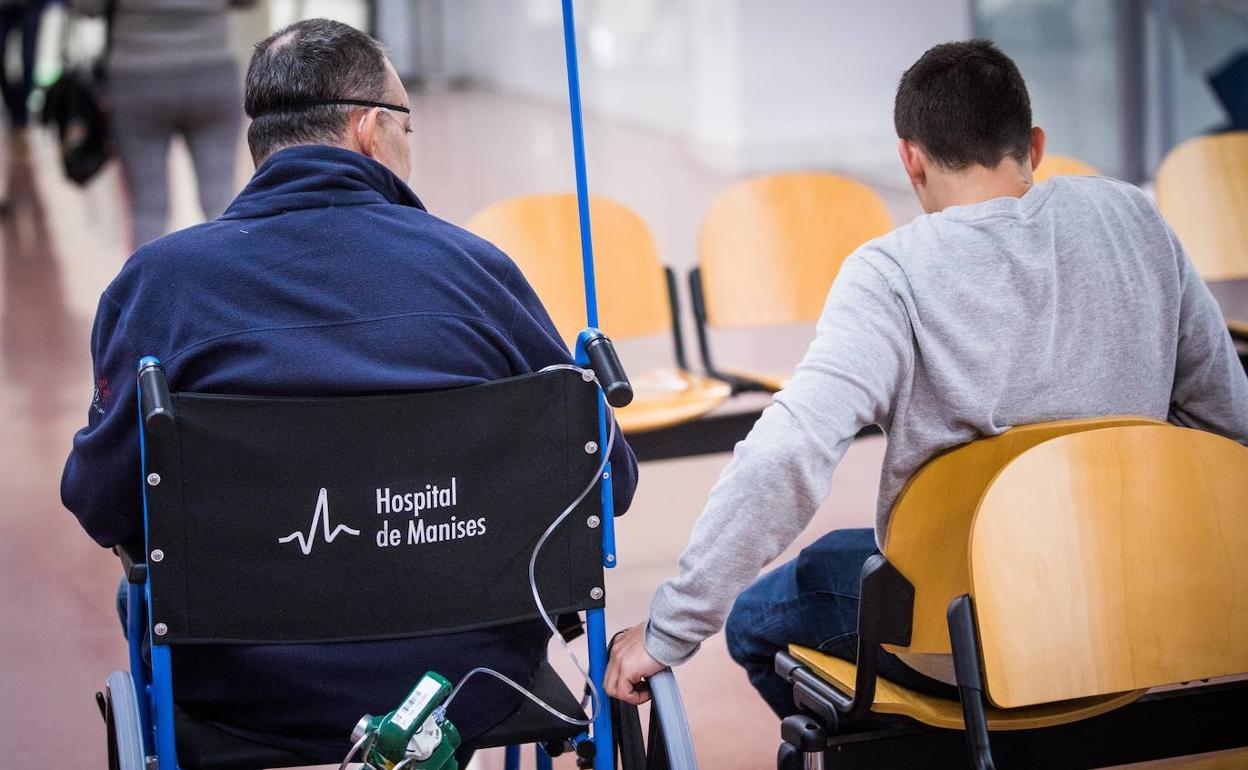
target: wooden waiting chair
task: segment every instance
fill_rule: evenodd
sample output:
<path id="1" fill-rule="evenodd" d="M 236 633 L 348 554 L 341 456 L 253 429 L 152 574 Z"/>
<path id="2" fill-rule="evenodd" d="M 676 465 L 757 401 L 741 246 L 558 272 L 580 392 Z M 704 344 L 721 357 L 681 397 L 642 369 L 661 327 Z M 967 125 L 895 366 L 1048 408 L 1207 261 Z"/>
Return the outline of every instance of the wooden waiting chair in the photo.
<path id="1" fill-rule="evenodd" d="M 1053 154 L 1045 154 L 1039 166 L 1034 170 L 1033 177 L 1037 184 L 1058 176 L 1094 176 L 1101 175 L 1097 168 L 1073 157 Z"/>
<path id="2" fill-rule="evenodd" d="M 1248 131 L 1192 138 L 1168 152 L 1156 174 L 1156 193 L 1158 207 L 1175 231 L 1202 277 L 1207 281 L 1248 278 L 1248 216 L 1244 213 L 1248 201 Z"/>
<path id="3" fill-rule="evenodd" d="M 732 382 L 736 390 L 780 391 L 792 374 L 716 369 L 709 347 L 709 330 L 813 323 L 820 315 L 829 290 L 844 259 L 860 245 L 891 230 L 893 221 L 878 194 L 859 182 L 826 173 L 800 172 L 768 175 L 739 183 L 722 192 L 712 203 L 702 224 L 698 265 L 690 274 L 689 279 L 703 365 L 708 374 Z"/>
<path id="4" fill-rule="evenodd" d="M 726 382 L 689 373 L 685 360 L 674 274 L 661 264 L 653 237 L 642 219 L 627 206 L 602 196 L 591 196 L 591 222 L 601 326 L 613 339 L 618 340 L 671 333 L 677 366 L 630 376 L 635 394 L 632 404 L 617 411 L 618 422 L 625 433 L 636 433 L 668 427 L 701 417 L 727 401 L 732 391 Z M 490 206 L 472 217 L 466 228 L 495 244 L 516 262 L 544 304 L 560 334 L 571 347 L 585 322 L 585 313 L 577 200 L 573 194 L 546 194 L 509 199 Z"/>
<path id="5" fill-rule="evenodd" d="M 974 767 L 992 768 L 994 749 L 1012 746 L 1034 766 L 1097 766 L 1247 745 L 1248 735 L 1241 727 L 1200 736 L 1182 735 L 1165 744 L 1167 728 L 1141 722 L 1206 701 L 1231 698 L 1239 714 L 1248 702 L 1248 683 L 1184 690 L 1181 708 L 1151 702 L 1150 688 L 1248 672 L 1248 448 L 1216 435 L 1131 416 L 1029 425 L 955 449 L 932 460 L 912 478 L 894 508 L 882 555 L 869 560 L 863 572 L 857 665 L 797 645 L 777 656 L 777 671 L 794 684 L 795 703 L 814 716 L 785 719 L 780 768 L 833 751 L 863 766 L 914 766 L 899 758 L 897 733 L 855 734 L 838 743 L 840 723 L 872 713 L 902 715 L 940 730 L 918 734 L 910 749 L 926 754 L 927 767 L 966 757 L 964 748 L 948 741 L 948 730 L 964 731 Z M 903 655 L 952 656 L 961 701 L 923 695 L 875 677 L 879 647 Z M 1053 765 L 1040 760 L 1044 751 L 1060 752 Z M 1042 736 L 1020 750 L 1030 735 Z"/>

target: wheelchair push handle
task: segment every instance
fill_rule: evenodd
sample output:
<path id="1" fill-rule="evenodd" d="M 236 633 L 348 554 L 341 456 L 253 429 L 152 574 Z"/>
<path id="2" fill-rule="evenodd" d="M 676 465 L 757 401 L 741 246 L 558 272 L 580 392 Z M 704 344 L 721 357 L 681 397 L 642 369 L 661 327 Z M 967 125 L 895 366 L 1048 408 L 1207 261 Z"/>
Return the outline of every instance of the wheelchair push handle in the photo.
<path id="1" fill-rule="evenodd" d="M 585 352 L 602 388 L 608 403 L 615 408 L 621 408 L 631 403 L 634 395 L 633 389 L 610 339 L 600 331 L 592 330 L 587 335 L 584 345 Z"/>
<path id="2" fill-rule="evenodd" d="M 146 429 L 152 431 L 173 423 L 173 406 L 165 373 L 159 361 L 152 357 L 145 357 L 139 363 L 139 373 L 141 418 Z"/>

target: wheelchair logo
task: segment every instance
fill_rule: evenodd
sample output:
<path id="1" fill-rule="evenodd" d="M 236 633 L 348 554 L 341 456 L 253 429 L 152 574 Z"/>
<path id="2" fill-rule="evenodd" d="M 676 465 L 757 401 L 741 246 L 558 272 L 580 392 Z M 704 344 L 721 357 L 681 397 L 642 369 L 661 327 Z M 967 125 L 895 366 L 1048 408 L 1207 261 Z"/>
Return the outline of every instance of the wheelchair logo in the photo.
<path id="1" fill-rule="evenodd" d="M 326 488 L 321 488 L 318 497 L 310 528 L 306 535 L 302 532 L 297 531 L 283 537 L 278 538 L 278 544 L 284 544 L 296 540 L 304 556 L 310 555 L 312 550 L 318 525 L 319 523 L 323 538 L 326 544 L 332 543 L 338 536 L 344 532 L 352 536 L 360 536 L 360 531 L 342 524 L 331 528 L 330 517 Z"/>

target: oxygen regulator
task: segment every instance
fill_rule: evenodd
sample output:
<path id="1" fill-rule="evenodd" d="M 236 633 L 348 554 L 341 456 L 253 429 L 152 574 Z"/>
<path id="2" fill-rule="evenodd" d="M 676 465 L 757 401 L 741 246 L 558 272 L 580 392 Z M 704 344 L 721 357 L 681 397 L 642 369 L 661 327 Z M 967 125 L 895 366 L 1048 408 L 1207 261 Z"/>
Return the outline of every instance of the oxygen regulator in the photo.
<path id="1" fill-rule="evenodd" d="M 382 716 L 364 715 L 354 729 L 351 736 L 353 744 L 371 733 L 375 738 L 367 746 L 366 762 L 379 770 L 394 770 L 397 766 L 404 770 L 460 770 L 454 754 L 461 743 L 461 737 L 456 727 L 440 713 L 435 713 L 451 692 L 453 687 L 447 679 L 432 671 L 425 674 L 396 710 Z"/>

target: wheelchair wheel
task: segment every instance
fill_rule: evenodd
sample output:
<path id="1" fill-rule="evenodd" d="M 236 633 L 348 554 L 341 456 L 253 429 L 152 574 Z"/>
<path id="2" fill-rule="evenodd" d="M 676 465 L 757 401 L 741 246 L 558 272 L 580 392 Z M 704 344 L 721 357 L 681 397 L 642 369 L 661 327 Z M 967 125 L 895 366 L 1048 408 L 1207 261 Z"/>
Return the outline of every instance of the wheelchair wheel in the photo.
<path id="1" fill-rule="evenodd" d="M 659 725 L 663 752 L 666 756 L 666 766 L 672 770 L 697 770 L 697 765 L 692 738 L 681 696 L 671 669 L 666 669 L 648 678 L 653 698 L 652 719 Z"/>
<path id="2" fill-rule="evenodd" d="M 138 700 L 131 675 L 125 671 L 113 671 L 106 680 L 105 713 L 108 747 L 108 770 L 145 770 L 145 756 Z"/>
<path id="3" fill-rule="evenodd" d="M 673 674 L 669 668 L 647 678 L 652 697 L 650 711 L 650 727 L 647 741 L 643 735 L 638 707 L 611 699 L 611 709 L 615 742 L 621 770 L 698 770 L 692 738 L 681 697 Z"/>

